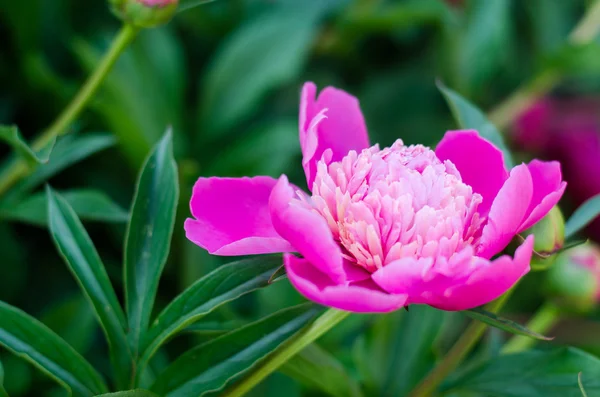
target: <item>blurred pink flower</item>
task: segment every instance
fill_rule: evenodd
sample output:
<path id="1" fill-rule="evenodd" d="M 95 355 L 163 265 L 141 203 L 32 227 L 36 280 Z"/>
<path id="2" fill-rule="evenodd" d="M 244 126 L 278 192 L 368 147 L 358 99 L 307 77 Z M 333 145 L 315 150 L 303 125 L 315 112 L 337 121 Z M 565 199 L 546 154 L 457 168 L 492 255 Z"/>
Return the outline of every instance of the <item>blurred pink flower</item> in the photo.
<path id="1" fill-rule="evenodd" d="M 154 7 L 164 7 L 178 2 L 178 0 L 138 0 L 144 5 Z"/>
<path id="2" fill-rule="evenodd" d="M 481 305 L 500 296 L 529 270 L 533 241 L 532 235 L 517 249 L 514 258 L 506 255 L 490 260 L 503 250 L 515 235 L 536 223 L 558 202 L 565 188 L 558 163 L 535 161 L 507 170 L 501 151 L 474 131 L 449 131 L 434 151 L 421 145 L 405 146 L 399 139 L 389 148 L 370 147 L 366 127 L 357 99 L 343 91 L 328 86 L 317 96 L 315 84 L 306 83 L 302 91 L 300 113 L 300 141 L 303 157 L 302 163 L 312 195 L 308 195 L 288 182 L 284 175 L 277 180 L 267 177 L 241 178 L 200 178 L 195 185 L 190 205 L 194 219 L 188 219 L 184 226 L 190 240 L 216 255 L 240 255 L 285 252 L 284 261 L 290 282 L 306 297 L 323 305 L 356 312 L 386 312 L 411 304 L 425 304 L 446 310 L 462 310 Z"/>

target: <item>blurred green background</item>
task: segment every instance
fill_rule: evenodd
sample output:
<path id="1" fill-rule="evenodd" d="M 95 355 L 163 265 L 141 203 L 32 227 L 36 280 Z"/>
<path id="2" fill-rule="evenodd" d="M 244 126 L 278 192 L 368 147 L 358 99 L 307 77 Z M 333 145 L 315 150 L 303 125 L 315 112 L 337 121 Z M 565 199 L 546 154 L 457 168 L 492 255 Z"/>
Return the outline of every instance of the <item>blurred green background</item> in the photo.
<path id="1" fill-rule="evenodd" d="M 119 61 L 87 109 L 72 128 L 78 138 L 111 135 L 116 139 L 53 177 L 49 182 L 58 190 L 89 189 L 101 191 L 124 210 L 130 206 L 137 171 L 143 159 L 168 126 L 173 128 L 182 189 L 178 221 L 171 254 L 159 291 L 158 309 L 204 273 L 223 263 L 184 239 L 182 223 L 187 216 L 191 186 L 199 175 L 239 176 L 288 174 L 295 183 L 304 186 L 297 132 L 299 92 L 304 81 L 312 80 L 321 88 L 332 84 L 359 97 L 373 143 L 388 145 L 400 137 L 407 143 L 435 144 L 447 129 L 457 128 L 435 82 L 439 79 L 487 111 L 545 70 L 558 70 L 564 77 L 554 96 L 592 95 L 600 90 L 600 54 L 595 47 L 575 50 L 565 45 L 568 35 L 592 2 L 580 0 L 480 0 L 462 1 L 420 0 L 219 0 L 180 11 L 167 26 L 143 31 Z M 0 0 L 0 124 L 16 124 L 30 140 L 60 113 L 98 61 L 120 25 L 103 0 Z M 70 273 L 57 253 L 44 226 L 43 210 L 37 219 L 0 213 L 0 299 L 33 314 L 64 337 L 102 372 L 109 372 L 102 334 Z M 385 317 L 353 316 L 321 341 L 365 381 L 395 364 L 383 358 L 389 338 L 404 338 L 391 349 L 400 349 L 415 329 L 392 333 L 407 314 L 399 313 Z M 234 324 L 304 300 L 284 281 L 243 299 L 213 315 L 220 324 Z M 5 385 L 11 396 L 64 395 L 62 391 L 22 361 L 0 351 L 6 374 Z M 120 285 L 124 217 L 115 216 L 110 222 L 86 221 L 86 225 L 116 285 Z M 320 395 L 284 375 L 275 374 L 255 395 Z M 541 299 L 533 276 L 516 296 L 508 311 L 525 313 L 536 308 Z M 566 329 L 578 329 L 587 336 L 565 332 L 564 338 L 600 351 L 596 326 L 577 322 Z M 162 355 L 163 362 L 206 336 L 200 333 L 176 339 Z M 447 346 L 454 336 L 451 331 L 464 321 L 461 315 L 444 314 L 448 325 L 438 346 Z M 366 370 L 354 363 L 359 354 L 371 355 L 376 363 Z M 415 381 L 387 387 L 401 394 Z M 437 331 L 442 322 L 422 313 Z M 518 160 L 529 158 L 513 141 Z M 60 156 L 76 155 L 66 146 Z M 2 145 L 0 152 L 4 158 L 11 151 Z M 161 366 L 161 356 L 152 365 Z M 433 355 L 435 348 L 424 346 Z"/>

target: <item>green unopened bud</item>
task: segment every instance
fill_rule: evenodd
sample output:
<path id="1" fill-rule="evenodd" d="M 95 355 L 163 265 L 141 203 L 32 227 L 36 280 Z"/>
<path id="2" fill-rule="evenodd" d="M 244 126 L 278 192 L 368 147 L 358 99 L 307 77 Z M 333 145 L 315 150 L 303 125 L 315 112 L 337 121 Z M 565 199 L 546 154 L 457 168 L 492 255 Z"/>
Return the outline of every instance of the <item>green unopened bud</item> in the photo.
<path id="1" fill-rule="evenodd" d="M 555 262 L 552 267 L 548 270 L 546 280 L 546 290 L 555 303 L 564 310 L 571 312 L 582 313 L 590 311 L 600 299 L 600 248 L 591 242 L 566 250 L 557 255 Z"/>
<path id="2" fill-rule="evenodd" d="M 179 0 L 109 0 L 113 11 L 117 16 L 128 23 L 138 27 L 142 27 L 146 28 L 153 27 L 166 23 L 172 18 L 176 11 Z"/>
<path id="3" fill-rule="evenodd" d="M 535 236 L 534 245 L 534 249 L 536 252 L 532 258 L 531 265 L 533 269 L 546 269 L 553 263 L 556 257 L 555 253 L 563 247 L 565 238 L 565 225 L 564 218 L 559 207 L 555 206 L 544 218 L 523 233 L 523 238 L 532 234 Z"/>

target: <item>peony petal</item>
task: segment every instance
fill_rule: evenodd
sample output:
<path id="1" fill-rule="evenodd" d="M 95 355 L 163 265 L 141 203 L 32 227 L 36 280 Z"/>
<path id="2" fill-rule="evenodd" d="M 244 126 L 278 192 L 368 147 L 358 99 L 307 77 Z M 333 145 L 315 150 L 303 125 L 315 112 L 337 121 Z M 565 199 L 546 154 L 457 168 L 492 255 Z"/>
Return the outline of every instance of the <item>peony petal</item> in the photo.
<path id="1" fill-rule="evenodd" d="M 313 265 L 337 284 L 341 284 L 347 282 L 347 276 L 344 269 L 342 253 L 339 245 L 335 242 L 329 226 L 324 218 L 304 205 L 296 197 L 296 192 L 285 176 L 282 176 L 274 188 L 270 197 L 269 206 L 273 225 L 276 231 L 284 238 Z"/>
<path id="2" fill-rule="evenodd" d="M 483 229 L 479 247 L 478 248 L 477 255 L 485 258 L 489 258 L 503 250 L 517 233 L 526 216 L 533 193 L 533 187 L 531 175 L 526 165 L 522 164 L 512 169 L 508 179 L 499 192 L 493 203 L 489 213 L 488 220 Z"/>
<path id="3" fill-rule="evenodd" d="M 456 131 L 448 131 L 436 148 L 435 153 L 440 160 L 450 160 L 456 167 L 460 173 L 462 180 L 473 188 L 473 191 L 482 195 L 483 201 L 479 206 L 479 212 L 485 216 L 490 209 L 495 198 L 508 177 L 502 151 L 496 147 L 490 142 L 480 137 L 476 130 L 458 130 Z"/>
<path id="4" fill-rule="evenodd" d="M 190 204 L 192 215 L 197 219 L 187 219 L 184 225 L 188 239 L 215 255 L 231 256 L 293 251 L 292 246 L 277 234 L 272 224 L 268 207 L 268 202 L 271 192 L 277 181 L 273 178 L 260 176 L 252 178 L 199 178 L 194 187 Z"/>
<path id="5" fill-rule="evenodd" d="M 331 87 L 326 87 L 315 100 L 317 89 L 313 83 L 309 82 L 304 85 L 301 95 L 299 135 L 303 156 L 302 162 L 306 175 L 308 186 L 311 191 L 317 168 L 316 165 L 327 148 L 332 150 L 332 156 L 331 161 L 339 161 L 352 150 L 359 151 L 369 146 L 369 139 L 363 116 L 357 99 L 344 91 Z"/>
<path id="6" fill-rule="evenodd" d="M 392 262 L 382 267 L 372 274 L 372 278 L 374 282 L 387 292 L 393 294 L 405 294 L 409 296 L 409 300 L 419 296 L 423 290 L 426 283 L 424 279 L 428 269 L 433 265 L 433 258 L 417 258 L 407 257 Z M 416 303 L 411 301 L 410 303 Z"/>
<path id="7" fill-rule="evenodd" d="M 561 198 L 566 188 L 566 184 L 562 179 L 560 165 L 557 161 L 548 162 L 544 162 L 537 160 L 533 160 L 528 165 L 533 184 L 533 195 L 527 212 L 526 219 L 518 230 L 520 232 L 529 228 L 543 218 L 558 202 Z"/>
<path id="8" fill-rule="evenodd" d="M 388 294 L 380 290 L 376 285 L 369 281 L 353 285 L 335 285 L 328 277 L 322 273 L 307 260 L 289 254 L 284 256 L 284 261 L 289 279 L 296 289 L 307 298 L 320 304 L 347 311 L 363 313 L 389 312 L 403 307 L 406 301 L 406 295 L 396 295 Z"/>

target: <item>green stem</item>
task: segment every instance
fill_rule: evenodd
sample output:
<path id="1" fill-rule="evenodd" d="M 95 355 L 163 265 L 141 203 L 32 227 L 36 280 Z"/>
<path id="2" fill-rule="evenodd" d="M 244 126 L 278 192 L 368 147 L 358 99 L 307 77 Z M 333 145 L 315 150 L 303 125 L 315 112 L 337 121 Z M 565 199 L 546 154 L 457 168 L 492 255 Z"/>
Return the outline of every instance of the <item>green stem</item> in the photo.
<path id="1" fill-rule="evenodd" d="M 558 321 L 560 317 L 560 312 L 558 308 L 550 302 L 545 303 L 529 321 L 526 326 L 530 330 L 540 334 L 544 334 L 552 328 Z M 503 347 L 501 351 L 502 354 L 508 354 L 517 353 L 528 349 L 535 344 L 537 340 L 523 336 L 513 336 Z"/>
<path id="2" fill-rule="evenodd" d="M 333 309 L 329 309 L 305 330 L 297 336 L 281 349 L 271 356 L 248 376 L 222 395 L 226 397 L 241 397 L 284 364 L 292 357 L 298 353 L 348 316 L 351 313 Z"/>
<path id="3" fill-rule="evenodd" d="M 465 331 L 453 346 L 444 358 L 413 390 L 408 397 L 424 397 L 431 396 L 432 394 L 449 374 L 461 363 L 466 356 L 475 346 L 482 337 L 487 326 L 486 324 L 478 321 L 472 321 Z M 489 304 L 484 309 L 495 314 L 502 308 L 512 293 L 514 287 L 502 296 Z"/>
<path id="4" fill-rule="evenodd" d="M 549 69 L 542 72 L 530 82 L 518 89 L 508 98 L 490 112 L 489 117 L 492 122 L 500 128 L 504 128 L 510 124 L 531 104 L 554 88 L 555 85 L 559 83 L 562 78 L 562 74 L 554 70 Z M 593 40 L 597 35 L 600 29 L 600 1 L 596 1 L 586 12 L 585 14 L 569 35 L 568 42 L 573 45 L 583 45 Z"/>
<path id="5" fill-rule="evenodd" d="M 52 124 L 39 136 L 32 142 L 32 150 L 37 151 L 42 149 L 52 142 L 55 138 L 68 132 L 68 127 L 77 117 L 89 102 L 112 67 L 121 54 L 134 39 L 139 29 L 129 25 L 124 25 L 113 41 L 108 51 L 105 55 L 92 74 L 81 88 L 75 97 Z M 21 178 L 27 175 L 29 170 L 24 160 L 16 158 L 6 166 L 0 176 L 0 196 L 4 193 Z"/>

